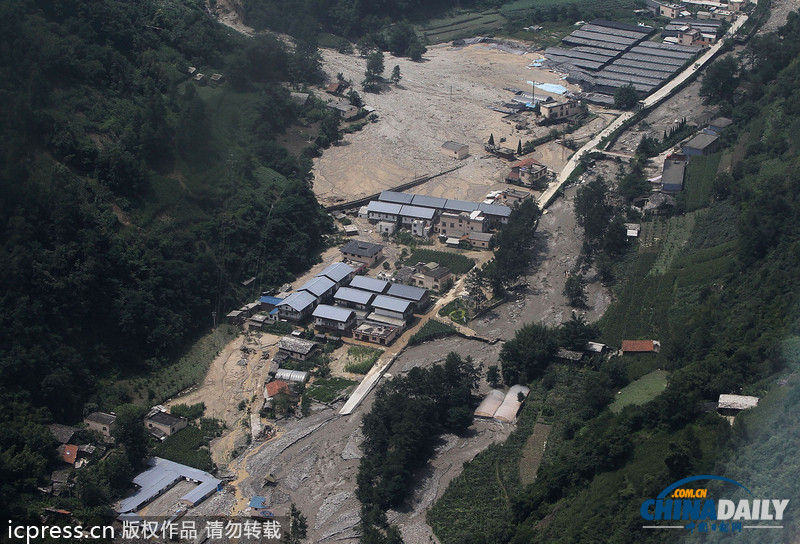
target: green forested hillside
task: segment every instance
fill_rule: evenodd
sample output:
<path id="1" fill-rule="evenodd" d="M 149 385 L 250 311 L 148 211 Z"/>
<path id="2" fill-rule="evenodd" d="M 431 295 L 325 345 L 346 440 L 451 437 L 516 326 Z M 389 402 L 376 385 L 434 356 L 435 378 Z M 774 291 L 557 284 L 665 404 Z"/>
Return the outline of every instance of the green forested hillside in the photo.
<path id="1" fill-rule="evenodd" d="M 312 193 L 307 179 L 312 157 L 337 134 L 337 119 L 315 100 L 302 107 L 290 99 L 290 87 L 320 80 L 317 52 L 293 50 L 267 35 L 248 40 L 217 24 L 197 1 L 19 0 L 0 3 L 0 235 L 0 512 L 20 513 L 28 494 L 52 465 L 55 447 L 45 422 L 77 422 L 88 408 L 110 409 L 131 399 L 126 388 L 109 386 L 116 380 L 163 368 L 219 316 L 312 265 L 331 225 Z M 275 142 L 281 133 L 299 125 L 320 138 L 308 148 L 286 151 Z M 222 83 L 205 85 L 190 78 L 189 65 L 206 75 L 224 74 Z M 241 281 L 256 277 L 246 289 Z"/>
<path id="2" fill-rule="evenodd" d="M 616 301 L 599 323 L 603 340 L 617 346 L 622 339 L 655 338 L 662 342 L 662 351 L 654 356 L 626 356 L 598 367 L 569 372 L 575 388 L 588 378 L 597 386 L 572 406 L 561 404 L 536 481 L 505 505 L 503 521 L 480 526 L 469 513 L 495 497 L 490 490 L 459 503 L 463 489 L 448 491 L 430 518 L 443 542 L 564 542 L 671 542 L 685 535 L 644 529 L 638 506 L 672 482 L 693 474 L 715 474 L 739 480 L 757 495 L 791 499 L 781 531 L 751 531 L 734 537 L 744 542 L 795 542 L 800 530 L 800 508 L 794 503 L 798 478 L 796 423 L 800 397 L 798 339 L 800 335 L 800 193 L 799 161 L 800 93 L 800 14 L 791 13 L 787 25 L 773 35 L 755 37 L 725 76 L 724 95 L 708 93 L 736 123 L 722 136 L 728 148 L 710 162 L 733 165 L 730 170 L 708 175 L 707 168 L 690 168 L 686 186 L 693 186 L 690 200 L 679 204 L 696 212 L 647 222 L 643 234 L 651 233 L 653 245 L 632 251 L 617 266 Z M 659 368 L 670 372 L 665 392 L 643 405 L 630 404 L 613 413 L 601 404 L 588 412 L 589 401 L 604 391 L 606 405 L 626 382 Z M 723 392 L 761 397 L 760 406 L 740 415 L 732 427 L 709 408 Z M 550 389 L 550 395 L 563 395 L 552 375 L 565 376 L 565 367 L 553 366 L 536 385 Z M 687 541 L 703 541 L 718 540 L 686 534 Z M 475 462 L 484 467 L 489 462 L 479 455 Z"/>

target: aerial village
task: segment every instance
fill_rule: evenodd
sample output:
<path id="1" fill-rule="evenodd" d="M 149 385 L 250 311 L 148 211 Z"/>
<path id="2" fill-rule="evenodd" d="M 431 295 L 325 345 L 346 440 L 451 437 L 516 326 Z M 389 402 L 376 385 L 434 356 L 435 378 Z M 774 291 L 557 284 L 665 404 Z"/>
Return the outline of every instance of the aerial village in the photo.
<path id="1" fill-rule="evenodd" d="M 231 356 L 243 377 L 227 392 L 253 391 L 246 416 L 238 415 L 246 429 L 246 452 L 273 442 L 245 463 L 231 458 L 226 469 L 213 474 L 159 457 L 152 458 L 149 468 L 134 478 L 135 490 L 115 506 L 121 520 L 137 520 L 143 515 L 180 516 L 189 511 L 232 514 L 264 519 L 287 511 L 289 494 L 311 475 L 311 468 L 284 487 L 281 478 L 289 478 L 287 450 L 302 458 L 301 446 L 311 432 L 357 412 L 359 405 L 388 373 L 416 334 L 431 321 L 454 327 L 459 338 L 495 345 L 503 338 L 475 331 L 458 318 L 468 307 L 474 319 L 505 301 L 490 301 L 490 292 L 479 298 L 465 288 L 468 271 L 449 269 L 443 258 L 453 254 L 469 261 L 469 268 L 486 263 L 492 256 L 494 233 L 505 225 L 516 207 L 530 199 L 545 208 L 567 181 L 569 162 L 551 163 L 507 142 L 477 128 L 467 141 L 441 140 L 434 151 L 450 170 L 479 155 L 490 160 L 497 175 L 490 190 L 450 191 L 444 197 L 424 194 L 425 177 L 350 199 L 337 198 L 327 207 L 339 231 L 339 243 L 326 253 L 319 266 L 276 291 L 263 292 L 225 316 L 225 322 L 243 330 L 239 351 Z M 718 42 L 720 28 L 728 28 L 747 7 L 745 0 L 731 0 L 726 4 L 697 0 L 675 4 L 646 0 L 645 12 L 671 19 L 655 42 L 653 28 L 599 20 L 578 24 L 559 46 L 549 47 L 528 68 L 557 74 L 562 84 L 532 84 L 530 91 L 518 89 L 514 82 L 497 82 L 510 97 L 487 108 L 503 122 L 521 133 L 533 127 L 581 128 L 589 108 L 613 107 L 615 90 L 631 84 L 644 98 L 659 90 L 674 76 L 699 62 L 698 58 Z M 714 152 L 731 120 L 708 109 L 680 121 L 694 128 L 691 133 L 648 164 L 650 191 L 634 199 L 632 205 L 643 215 L 668 213 L 685 184 L 687 165 L 693 158 Z M 41 491 L 54 494 L 71 493 L 76 472 L 114 446 L 115 413 L 95 412 L 74 427 L 52 425 L 64 468 L 53 473 L 51 485 Z M 530 389 L 526 387 L 497 388 L 484 383 L 482 401 L 474 413 L 476 424 L 497 425 L 497 437 L 507 436 Z M 559 359 L 575 362 L 593 355 L 605 357 L 659 352 L 659 340 L 629 340 L 615 347 L 589 341 L 584 351 L 559 350 Z M 141 422 L 153 440 L 162 441 L 185 430 L 190 421 L 160 405 L 152 407 Z M 344 427 L 330 429 L 340 450 L 338 460 L 357 464 L 357 416 Z M 359 114 L 357 109 L 342 98 L 347 85 L 340 81 L 318 90 L 346 120 Z M 757 405 L 756 397 L 721 394 L 716 410 L 731 421 L 737 412 Z M 325 399 L 303 407 L 304 392 L 337 379 L 347 384 Z M 366 354 L 369 364 L 355 372 L 346 370 L 354 353 Z M 627 223 L 628 242 L 635 243 L 642 227 L 640 223 Z M 454 49 L 492 42 L 485 38 L 454 41 Z M 329 510 L 321 523 L 332 517 L 337 505 L 325 498 L 319 508 Z M 414 260 L 412 247 L 441 259 Z M 615 161 L 633 155 L 609 153 L 602 159 Z M 351 484 L 340 481 L 329 485 L 334 489 Z M 294 92 L 297 101 L 308 97 Z"/>

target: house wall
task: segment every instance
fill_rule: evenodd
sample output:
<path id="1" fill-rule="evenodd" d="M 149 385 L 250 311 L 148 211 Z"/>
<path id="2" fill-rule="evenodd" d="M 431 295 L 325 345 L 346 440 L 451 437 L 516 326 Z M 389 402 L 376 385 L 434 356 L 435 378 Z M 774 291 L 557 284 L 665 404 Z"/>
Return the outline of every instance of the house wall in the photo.
<path id="1" fill-rule="evenodd" d="M 384 257 L 381 250 L 372 258 L 364 256 L 360 256 L 347 253 L 343 251 L 343 255 L 347 258 L 351 260 L 361 262 L 365 264 L 369 267 L 373 266 Z"/>
<path id="2" fill-rule="evenodd" d="M 370 221 L 374 222 L 381 221 L 386 221 L 394 223 L 398 223 L 398 215 L 379 212 L 369 212 L 368 216 Z"/>
<path id="3" fill-rule="evenodd" d="M 396 338 L 397 334 L 400 329 L 395 329 L 384 337 L 382 336 L 375 336 L 361 332 L 355 331 L 353 335 L 355 339 L 372 343 L 380 345 L 389 345 Z"/>
<path id="4" fill-rule="evenodd" d="M 147 428 L 156 428 L 162 431 L 168 436 L 172 435 L 186 427 L 188 423 L 186 420 L 181 420 L 170 426 L 162 424 L 146 419 L 145 424 Z"/>
<path id="5" fill-rule="evenodd" d="M 317 317 L 315 320 L 315 326 L 341 331 L 345 331 L 351 328 L 355 324 L 355 320 L 356 319 L 352 318 L 346 322 L 343 322 L 325 319 Z"/>
<path id="6" fill-rule="evenodd" d="M 471 232 L 486 232 L 486 222 L 485 217 L 482 221 L 470 219 L 468 216 L 464 216 L 453 214 L 442 214 L 438 226 L 434 229 L 441 234 L 447 236 L 462 236 Z"/>
<path id="7" fill-rule="evenodd" d="M 406 320 L 411 314 L 411 310 L 407 311 L 405 314 L 403 313 L 385 309 L 375 308 L 374 310 L 376 314 L 397 319 Z"/>
<path id="8" fill-rule="evenodd" d="M 470 244 L 473 248 L 486 249 L 488 249 L 489 245 L 489 242 L 476 240 L 469 240 Z"/>
<path id="9" fill-rule="evenodd" d="M 87 425 L 90 430 L 99 432 L 105 436 L 110 438 L 112 430 L 116 427 L 115 423 L 109 427 L 98 422 L 90 421 L 86 421 Z"/>

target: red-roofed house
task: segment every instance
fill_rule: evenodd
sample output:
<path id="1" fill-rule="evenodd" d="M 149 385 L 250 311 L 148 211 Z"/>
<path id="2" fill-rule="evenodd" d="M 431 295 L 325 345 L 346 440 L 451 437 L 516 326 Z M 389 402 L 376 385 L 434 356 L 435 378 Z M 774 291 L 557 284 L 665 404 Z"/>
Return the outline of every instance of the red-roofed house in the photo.
<path id="1" fill-rule="evenodd" d="M 512 164 L 510 172 L 506 176 L 505 182 L 514 184 L 531 186 L 533 183 L 547 174 L 547 167 L 535 159 L 529 157 Z"/>
<path id="2" fill-rule="evenodd" d="M 288 383 L 282 380 L 275 380 L 266 384 L 265 391 L 265 396 L 267 400 L 273 397 L 282 392 L 282 393 L 289 394 Z"/>
<path id="3" fill-rule="evenodd" d="M 650 340 L 622 340 L 622 351 L 625 353 L 649 353 L 658 352 L 660 348 L 660 344 L 658 341 Z"/>
<path id="4" fill-rule="evenodd" d="M 77 445 L 67 444 L 63 446 L 63 451 L 61 446 L 59 449 L 63 461 L 71 465 L 74 465 L 77 459 L 78 447 Z"/>

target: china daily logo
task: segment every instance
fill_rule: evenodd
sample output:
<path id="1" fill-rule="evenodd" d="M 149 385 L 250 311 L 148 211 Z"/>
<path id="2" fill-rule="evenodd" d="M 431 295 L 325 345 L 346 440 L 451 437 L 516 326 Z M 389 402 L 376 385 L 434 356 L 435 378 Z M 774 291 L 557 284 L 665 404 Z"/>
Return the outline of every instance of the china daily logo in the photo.
<path id="1" fill-rule="evenodd" d="M 657 525 L 643 525 L 644 529 L 685 529 L 691 532 L 708 533 L 714 532 L 729 533 L 740 533 L 744 530 L 759 529 L 783 529 L 782 520 L 790 499 L 758 498 L 735 500 L 709 498 L 707 489 L 684 488 L 683 486 L 695 481 L 716 480 L 727 482 L 743 489 L 752 496 L 748 489 L 734 480 L 712 475 L 700 475 L 682 479 L 665 488 L 655 499 L 648 499 L 641 504 L 640 513 L 644 520 L 671 522 Z"/>

